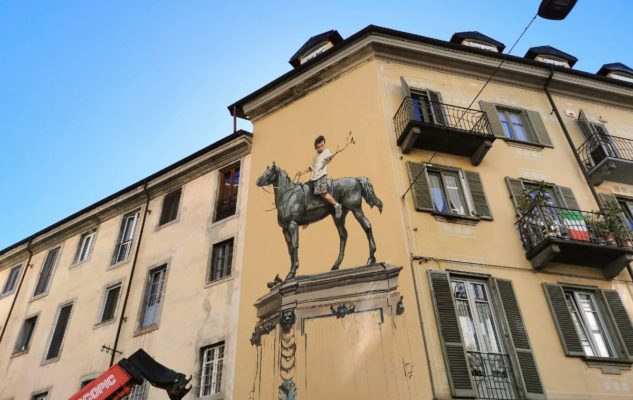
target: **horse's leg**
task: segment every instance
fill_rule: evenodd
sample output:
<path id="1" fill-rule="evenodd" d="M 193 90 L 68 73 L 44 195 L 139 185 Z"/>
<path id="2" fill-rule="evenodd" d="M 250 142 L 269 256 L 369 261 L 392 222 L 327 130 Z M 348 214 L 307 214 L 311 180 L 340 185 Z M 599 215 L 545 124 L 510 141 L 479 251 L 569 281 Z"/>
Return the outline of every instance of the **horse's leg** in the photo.
<path id="1" fill-rule="evenodd" d="M 284 239 L 285 239 L 287 245 L 288 251 L 289 256 L 291 260 L 291 270 L 292 268 L 293 263 L 292 259 L 293 255 L 291 237 L 287 227 L 284 227 L 283 230 Z"/>
<path id="2" fill-rule="evenodd" d="M 288 226 L 288 233 L 290 237 L 290 246 L 289 248 L 291 252 L 291 268 L 287 276 L 286 275 L 286 280 L 294 278 L 299 265 L 298 254 L 298 225 L 295 221 L 291 221 Z"/>
<path id="3" fill-rule="evenodd" d="M 332 270 L 338 270 L 341 263 L 344 257 L 345 248 L 346 246 L 346 242 L 348 235 L 347 231 L 345 227 L 345 220 L 348 210 L 344 209 L 340 219 L 335 218 L 334 214 L 332 214 L 333 219 L 336 227 L 339 233 L 340 241 L 339 255 L 332 268 Z"/>
<path id="4" fill-rule="evenodd" d="M 373 236 L 371 224 L 364 214 L 361 208 L 357 208 L 352 210 L 355 217 L 361 226 L 364 230 L 367 236 L 369 244 L 369 258 L 367 262 L 368 265 L 374 264 L 376 261 L 374 254 L 375 254 L 376 248 L 375 242 Z"/>

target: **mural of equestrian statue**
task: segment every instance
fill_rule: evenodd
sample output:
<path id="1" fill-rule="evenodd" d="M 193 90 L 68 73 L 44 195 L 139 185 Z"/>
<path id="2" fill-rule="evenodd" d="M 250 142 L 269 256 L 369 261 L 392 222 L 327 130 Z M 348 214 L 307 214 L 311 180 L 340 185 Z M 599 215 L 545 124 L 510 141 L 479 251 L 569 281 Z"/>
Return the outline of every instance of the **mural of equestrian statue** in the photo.
<path id="1" fill-rule="evenodd" d="M 309 184 L 294 183 L 285 171 L 277 166 L 273 162 L 256 181 L 257 186 L 261 187 L 269 185 L 273 185 L 277 215 L 277 220 L 283 231 L 291 261 L 291 267 L 286 279 L 291 279 L 295 277 L 299 265 L 298 254 L 299 233 L 298 227 L 310 224 L 331 215 L 333 219 L 340 237 L 339 254 L 331 270 L 338 269 L 344 257 L 347 234 L 345 226 L 345 221 L 348 211 L 352 213 L 366 233 L 369 244 L 369 252 L 368 265 L 376 262 L 375 257 L 376 245 L 373 237 L 371 225 L 362 210 L 362 199 L 372 207 L 376 206 L 382 213 L 383 202 L 375 195 L 370 179 L 364 177 L 335 179 L 331 181 L 331 195 L 340 209 L 340 217 L 336 217 L 339 212 L 338 207 L 334 207 L 320 195 L 314 193 Z"/>

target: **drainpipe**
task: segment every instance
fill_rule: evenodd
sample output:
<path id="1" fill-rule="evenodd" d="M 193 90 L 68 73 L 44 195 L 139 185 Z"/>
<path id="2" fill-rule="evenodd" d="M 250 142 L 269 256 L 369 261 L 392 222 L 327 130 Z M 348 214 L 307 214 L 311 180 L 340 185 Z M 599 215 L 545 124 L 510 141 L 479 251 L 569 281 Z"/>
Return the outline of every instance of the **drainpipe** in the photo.
<path id="1" fill-rule="evenodd" d="M 550 66 L 550 74 L 544 86 L 544 90 L 561 127 L 569 144 L 586 181 L 596 202 L 602 211 L 602 204 L 598 195 L 594 187 L 591 183 L 588 175 L 586 171 L 582 166 L 582 162 L 569 133 L 563 121 L 559 111 L 548 89 L 549 84 L 550 84 L 554 74 L 554 70 Z M 633 269 L 629 263 L 627 266 L 628 273 L 633 281 Z"/>
<path id="2" fill-rule="evenodd" d="M 24 271 L 22 272 L 20 281 L 17 287 L 13 296 L 12 304 L 11 305 L 0 335 L 0 344 L 3 338 L 11 316 L 13 310 L 19 294 L 23 283 L 33 255 L 33 252 L 31 248 L 31 244 L 34 237 L 30 237 L 27 244 L 27 249 L 29 256 L 24 268 Z"/>
<path id="3" fill-rule="evenodd" d="M 147 187 L 147 179 L 143 185 L 143 190 L 146 197 L 146 201 L 143 214 L 138 240 L 133 260 L 127 285 L 125 297 L 123 303 L 118 325 L 116 334 L 112 348 L 112 352 L 109 366 L 112 367 L 114 363 L 115 358 L 122 328 L 122 325 L 126 320 L 125 314 L 131 289 L 131 285 L 133 278 L 136 266 L 145 224 L 147 214 L 150 213 L 148 206 L 149 206 L 150 196 Z"/>

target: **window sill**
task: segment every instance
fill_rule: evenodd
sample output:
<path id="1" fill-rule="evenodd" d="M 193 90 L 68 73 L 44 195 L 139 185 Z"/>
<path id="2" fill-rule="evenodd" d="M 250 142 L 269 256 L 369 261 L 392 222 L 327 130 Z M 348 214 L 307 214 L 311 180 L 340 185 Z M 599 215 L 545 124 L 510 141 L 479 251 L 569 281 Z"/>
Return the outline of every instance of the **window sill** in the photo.
<path id="1" fill-rule="evenodd" d="M 157 324 L 150 325 L 146 327 L 138 329 L 134 332 L 133 337 L 135 337 L 143 335 L 159 329 L 159 324 L 155 323 Z"/>
<path id="2" fill-rule="evenodd" d="M 87 258 L 81 261 L 71 264 L 72 265 L 68 268 L 71 270 L 75 269 L 80 266 L 86 263 L 90 260 L 90 257 Z"/>
<path id="3" fill-rule="evenodd" d="M 40 366 L 42 366 L 54 363 L 60 360 L 61 356 L 60 355 L 58 356 L 47 360 L 43 360 L 40 364 Z"/>
<path id="4" fill-rule="evenodd" d="M 48 289 L 47 291 L 36 296 L 33 296 L 29 301 L 29 302 L 33 302 L 45 297 L 48 295 Z"/>
<path id="5" fill-rule="evenodd" d="M 633 360 L 624 359 L 620 358 L 613 358 L 591 357 L 582 357 L 590 368 L 600 368 L 603 374 L 612 374 L 621 375 L 623 371 L 630 371 L 633 364 Z"/>
<path id="6" fill-rule="evenodd" d="M 179 216 L 173 220 L 166 222 L 162 224 L 157 225 L 155 229 L 155 232 L 157 232 L 170 226 L 177 224 L 179 221 Z"/>
<path id="7" fill-rule="evenodd" d="M 111 318 L 111 319 L 104 321 L 96 323 L 93 327 L 93 329 L 95 329 L 112 324 L 113 323 L 116 321 L 116 318 Z"/>
<path id="8" fill-rule="evenodd" d="M 18 357 L 22 355 L 30 353 L 29 352 L 29 348 L 27 348 L 27 349 L 16 352 L 13 352 L 10 357 L 11 358 Z"/>
<path id="9" fill-rule="evenodd" d="M 15 291 L 15 289 L 12 290 L 5 293 L 0 294 L 0 300 L 7 297 L 11 296 Z"/>
<path id="10" fill-rule="evenodd" d="M 534 150 L 542 150 L 545 148 L 553 148 L 553 146 L 547 145 L 541 143 L 524 141 L 519 140 L 515 139 L 505 138 L 500 138 L 503 140 L 510 146 L 525 148 L 528 148 Z"/>
<path id="11" fill-rule="evenodd" d="M 219 393 L 212 394 L 201 396 L 196 396 L 197 398 L 205 400 L 222 400 L 225 398 L 223 392 L 221 392 Z"/>
<path id="12" fill-rule="evenodd" d="M 106 271 L 107 271 L 118 268 L 119 267 L 127 263 L 131 260 L 131 257 L 127 256 L 129 257 L 122 261 L 120 261 L 107 267 Z"/>
<path id="13" fill-rule="evenodd" d="M 207 281 L 204 287 L 205 288 L 207 288 L 219 285 L 226 282 L 233 280 L 234 277 L 232 273 L 231 275 L 226 276 L 216 280 L 211 281 Z"/>
<path id="14" fill-rule="evenodd" d="M 237 211 L 232 215 L 227 217 L 220 220 L 215 220 L 211 217 L 210 222 L 209 228 L 214 228 L 219 225 L 226 223 L 235 219 L 239 217 L 241 212 Z"/>
<path id="15" fill-rule="evenodd" d="M 486 218 L 474 217 L 463 215 L 444 213 L 433 211 L 431 213 L 437 221 L 443 222 L 454 223 L 461 223 L 469 225 L 476 225 L 479 221 L 484 220 L 492 220 L 492 218 Z"/>

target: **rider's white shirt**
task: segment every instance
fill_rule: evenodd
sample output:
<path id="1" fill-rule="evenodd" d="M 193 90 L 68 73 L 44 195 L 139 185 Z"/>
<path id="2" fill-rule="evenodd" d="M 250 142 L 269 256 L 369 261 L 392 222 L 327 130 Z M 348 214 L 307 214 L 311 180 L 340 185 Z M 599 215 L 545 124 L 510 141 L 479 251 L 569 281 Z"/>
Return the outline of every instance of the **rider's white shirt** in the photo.
<path id="1" fill-rule="evenodd" d="M 311 181 L 315 181 L 324 176 L 328 174 L 327 165 L 327 161 L 326 163 L 327 158 L 331 157 L 332 153 L 328 149 L 324 149 L 323 152 L 316 154 L 313 159 L 313 163 L 310 169 L 312 173 Z"/>

